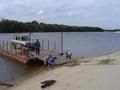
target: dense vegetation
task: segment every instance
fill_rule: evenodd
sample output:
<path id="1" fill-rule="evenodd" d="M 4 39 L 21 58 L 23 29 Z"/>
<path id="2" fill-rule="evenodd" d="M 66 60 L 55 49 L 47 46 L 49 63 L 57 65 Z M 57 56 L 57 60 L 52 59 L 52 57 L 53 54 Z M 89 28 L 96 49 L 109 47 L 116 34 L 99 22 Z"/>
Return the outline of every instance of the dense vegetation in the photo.
<path id="1" fill-rule="evenodd" d="M 101 28 L 97 27 L 86 27 L 88 26 L 84 27 L 76 26 L 60 25 L 56 24 L 52 24 L 38 23 L 37 21 L 27 22 L 19 22 L 14 20 L 2 19 L 1 18 L 0 25 L 0 33 L 9 33 L 24 32 L 62 32 L 60 31 L 67 32 L 100 32 L 105 31 Z"/>
<path id="2" fill-rule="evenodd" d="M 120 32 L 120 29 L 112 29 L 110 30 L 104 30 L 104 32 Z"/>
<path id="3" fill-rule="evenodd" d="M 111 30 L 114 32 L 120 31 L 120 29 L 113 29 L 115 30 Z"/>

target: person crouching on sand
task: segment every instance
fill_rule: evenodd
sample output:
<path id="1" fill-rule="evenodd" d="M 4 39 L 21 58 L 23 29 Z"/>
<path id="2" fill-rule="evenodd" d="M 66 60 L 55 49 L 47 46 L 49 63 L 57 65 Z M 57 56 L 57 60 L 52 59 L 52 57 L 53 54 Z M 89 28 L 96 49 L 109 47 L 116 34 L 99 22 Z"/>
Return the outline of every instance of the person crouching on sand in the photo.
<path id="1" fill-rule="evenodd" d="M 48 67 L 51 68 L 55 67 L 55 59 L 56 61 L 57 57 L 52 56 L 50 57 L 49 58 L 48 63 Z"/>

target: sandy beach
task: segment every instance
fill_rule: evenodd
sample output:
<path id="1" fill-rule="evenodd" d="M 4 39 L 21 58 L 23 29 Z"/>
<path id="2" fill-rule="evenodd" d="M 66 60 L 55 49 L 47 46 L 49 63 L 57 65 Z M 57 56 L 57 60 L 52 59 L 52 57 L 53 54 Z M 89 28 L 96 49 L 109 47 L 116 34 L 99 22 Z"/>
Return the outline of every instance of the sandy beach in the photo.
<path id="1" fill-rule="evenodd" d="M 42 85 L 41 82 L 47 80 L 56 80 L 56 83 L 53 85 L 46 88 L 44 89 L 47 90 L 119 90 L 120 88 L 120 77 L 119 79 L 120 73 L 120 51 L 116 51 L 102 56 L 92 57 L 85 58 L 85 57 L 77 59 L 75 62 L 67 64 L 63 66 L 52 69 L 50 69 L 44 73 L 40 73 L 33 75 L 30 77 L 23 80 L 18 81 L 15 86 L 11 87 L 9 87 L 6 89 L 4 90 L 42 90 L 41 85 Z"/>

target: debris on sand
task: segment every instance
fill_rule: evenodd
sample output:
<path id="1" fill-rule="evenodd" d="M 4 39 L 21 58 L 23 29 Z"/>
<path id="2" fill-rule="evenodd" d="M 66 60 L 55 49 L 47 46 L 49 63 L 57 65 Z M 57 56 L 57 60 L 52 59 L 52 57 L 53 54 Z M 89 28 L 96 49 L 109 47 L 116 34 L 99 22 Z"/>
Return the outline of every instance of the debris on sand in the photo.
<path id="1" fill-rule="evenodd" d="M 78 60 L 74 60 L 71 62 L 66 64 L 66 66 L 76 66 L 80 65 L 80 61 Z"/>
<path id="2" fill-rule="evenodd" d="M 100 61 L 99 60 L 98 65 L 109 65 L 114 64 L 115 60 L 113 59 L 105 59 Z"/>
<path id="3" fill-rule="evenodd" d="M 57 81 L 55 80 L 47 80 L 40 83 L 42 84 L 44 84 L 40 87 L 44 89 L 45 88 L 52 85 Z"/>

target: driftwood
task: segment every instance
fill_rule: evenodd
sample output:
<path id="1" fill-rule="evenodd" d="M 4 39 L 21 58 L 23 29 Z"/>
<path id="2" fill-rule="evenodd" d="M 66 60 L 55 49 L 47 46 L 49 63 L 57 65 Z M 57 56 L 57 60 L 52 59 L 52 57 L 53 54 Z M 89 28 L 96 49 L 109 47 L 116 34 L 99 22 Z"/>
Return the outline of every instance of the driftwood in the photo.
<path id="1" fill-rule="evenodd" d="M 47 80 L 40 83 L 44 85 L 41 86 L 41 88 L 45 88 L 52 85 L 57 81 L 54 80 Z"/>

